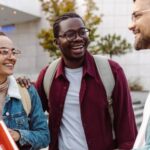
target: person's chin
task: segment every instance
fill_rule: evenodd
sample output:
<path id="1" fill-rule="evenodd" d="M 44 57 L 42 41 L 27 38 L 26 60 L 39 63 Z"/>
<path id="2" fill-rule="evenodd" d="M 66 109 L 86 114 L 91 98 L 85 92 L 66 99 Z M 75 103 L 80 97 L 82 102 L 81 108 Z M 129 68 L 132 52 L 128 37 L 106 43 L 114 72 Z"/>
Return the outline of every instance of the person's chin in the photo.
<path id="1" fill-rule="evenodd" d="M 143 49 L 142 39 L 141 41 L 141 39 L 136 37 L 135 40 L 134 46 L 137 51 L 139 51 Z"/>
<path id="2" fill-rule="evenodd" d="M 139 39 L 140 40 L 136 40 L 134 46 L 137 51 L 145 50 L 149 50 L 150 49 L 149 44 L 149 42 L 145 40 Z"/>
<path id="3" fill-rule="evenodd" d="M 136 51 L 139 51 L 145 49 L 141 47 L 142 46 L 136 45 L 134 46 Z"/>
<path id="4" fill-rule="evenodd" d="M 7 74 L 7 76 L 13 75 L 13 71 L 9 71 L 5 74 Z"/>

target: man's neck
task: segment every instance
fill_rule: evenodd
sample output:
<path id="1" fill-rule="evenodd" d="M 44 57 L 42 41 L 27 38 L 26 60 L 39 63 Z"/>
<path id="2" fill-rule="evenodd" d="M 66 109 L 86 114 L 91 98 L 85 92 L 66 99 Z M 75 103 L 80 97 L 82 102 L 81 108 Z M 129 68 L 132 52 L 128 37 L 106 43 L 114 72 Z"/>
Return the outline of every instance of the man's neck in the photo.
<path id="1" fill-rule="evenodd" d="M 0 76 L 0 84 L 3 84 L 7 79 L 7 77 Z"/>
<path id="2" fill-rule="evenodd" d="M 84 57 L 83 59 L 75 60 L 68 60 L 64 59 L 65 65 L 68 69 L 69 68 L 73 69 L 81 67 L 83 64 Z"/>

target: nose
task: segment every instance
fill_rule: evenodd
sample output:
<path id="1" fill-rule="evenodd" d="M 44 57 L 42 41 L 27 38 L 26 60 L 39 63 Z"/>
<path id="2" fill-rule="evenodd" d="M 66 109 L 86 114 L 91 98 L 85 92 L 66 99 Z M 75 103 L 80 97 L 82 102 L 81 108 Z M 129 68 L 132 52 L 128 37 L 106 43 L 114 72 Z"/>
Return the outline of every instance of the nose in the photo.
<path id="1" fill-rule="evenodd" d="M 84 38 L 80 36 L 79 33 L 76 33 L 76 37 L 75 40 L 82 40 Z"/>
<path id="2" fill-rule="evenodd" d="M 135 22 L 133 21 L 128 25 L 128 29 L 132 31 L 134 30 L 135 26 Z"/>
<path id="3" fill-rule="evenodd" d="M 10 52 L 7 57 L 10 59 L 15 60 L 17 59 L 15 55 L 11 52 Z"/>

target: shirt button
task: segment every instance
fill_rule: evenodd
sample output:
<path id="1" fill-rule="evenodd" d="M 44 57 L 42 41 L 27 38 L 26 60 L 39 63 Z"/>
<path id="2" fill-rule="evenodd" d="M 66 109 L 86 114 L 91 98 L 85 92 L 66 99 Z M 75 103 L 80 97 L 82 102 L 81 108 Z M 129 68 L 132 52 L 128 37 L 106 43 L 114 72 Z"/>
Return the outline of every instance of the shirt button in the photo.
<path id="1" fill-rule="evenodd" d="M 6 116 L 9 116 L 10 115 L 9 112 L 6 112 Z"/>
<path id="2" fill-rule="evenodd" d="M 83 123 L 83 126 L 86 127 L 86 123 Z"/>
<path id="3" fill-rule="evenodd" d="M 64 90 L 68 89 L 66 88 L 68 87 L 64 86 Z"/>

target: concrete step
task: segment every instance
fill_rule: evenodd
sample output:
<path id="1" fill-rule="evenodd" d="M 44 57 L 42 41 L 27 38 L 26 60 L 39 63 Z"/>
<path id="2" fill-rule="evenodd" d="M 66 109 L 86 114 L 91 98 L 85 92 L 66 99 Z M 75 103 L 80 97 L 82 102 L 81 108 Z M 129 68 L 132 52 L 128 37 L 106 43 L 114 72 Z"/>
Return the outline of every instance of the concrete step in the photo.
<path id="1" fill-rule="evenodd" d="M 138 130 L 141 125 L 143 117 L 142 119 L 142 117 L 138 117 L 137 119 L 136 117 L 136 123 Z"/>
<path id="2" fill-rule="evenodd" d="M 144 105 L 145 104 L 141 103 L 141 101 L 133 101 L 133 107 L 135 118 L 136 123 L 138 130 L 140 126 L 141 125 L 143 116 L 143 111 Z"/>
<path id="3" fill-rule="evenodd" d="M 140 105 L 141 104 L 142 106 L 143 103 L 141 101 L 137 100 L 131 102 L 133 103 L 131 104 L 136 105 Z"/>
<path id="4" fill-rule="evenodd" d="M 138 109 L 134 111 L 135 117 L 137 117 L 137 118 L 141 116 L 143 116 L 143 109 Z"/>
<path id="5" fill-rule="evenodd" d="M 133 107 L 134 111 L 141 109 L 145 108 L 144 107 L 144 105 L 142 104 L 134 104 Z"/>
<path id="6" fill-rule="evenodd" d="M 131 91 L 131 95 L 133 103 L 137 101 L 138 101 L 144 104 L 146 99 L 147 99 L 148 93 L 150 92 L 146 91 Z"/>

